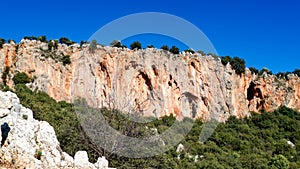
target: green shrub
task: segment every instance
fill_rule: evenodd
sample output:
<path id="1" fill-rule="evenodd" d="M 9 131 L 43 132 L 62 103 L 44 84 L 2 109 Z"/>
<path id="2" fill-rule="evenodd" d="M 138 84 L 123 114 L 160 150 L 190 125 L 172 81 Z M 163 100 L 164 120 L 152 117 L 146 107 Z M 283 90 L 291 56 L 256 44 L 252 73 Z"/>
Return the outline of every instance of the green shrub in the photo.
<path id="1" fill-rule="evenodd" d="M 191 48 L 184 50 L 184 52 L 189 53 L 195 54 L 194 53 L 196 52 L 192 49 Z M 203 54 L 205 52 L 199 50 L 198 54 L 199 52 L 202 56 L 202 54 L 204 55 L 206 54 Z M 202 53 L 200 52 L 204 52 Z"/>
<path id="2" fill-rule="evenodd" d="M 48 42 L 48 50 L 50 51 L 59 49 L 58 48 L 58 41 L 56 40 L 52 40 Z"/>
<path id="3" fill-rule="evenodd" d="M 226 66 L 229 62 L 230 64 L 232 69 L 234 69 L 237 74 L 240 75 L 245 72 L 245 68 L 246 68 L 245 64 L 245 60 L 242 59 L 238 57 L 231 58 L 230 56 L 223 56 L 225 57 L 221 57 L 221 61 L 224 66 Z"/>
<path id="4" fill-rule="evenodd" d="M 97 48 L 97 40 L 92 40 L 92 41 L 89 47 L 89 52 L 94 53 Z"/>
<path id="5" fill-rule="evenodd" d="M 225 66 L 229 63 L 231 62 L 232 58 L 229 56 L 222 56 L 221 59 L 222 64 Z"/>
<path id="6" fill-rule="evenodd" d="M 231 66 L 235 71 L 238 75 L 240 75 L 245 72 L 245 68 L 246 68 L 245 64 L 245 60 L 242 59 L 237 57 L 235 57 L 231 60 L 230 64 L 231 62 Z"/>
<path id="7" fill-rule="evenodd" d="M 141 43 L 137 41 L 133 42 L 130 46 L 130 47 L 132 50 L 135 49 L 141 49 Z"/>
<path id="8" fill-rule="evenodd" d="M 259 75 L 263 75 L 265 71 L 267 73 L 265 74 L 272 75 L 273 74 L 271 70 L 270 72 L 270 70 L 266 68 L 262 68 L 259 73 Z"/>
<path id="9" fill-rule="evenodd" d="M 37 40 L 42 42 L 47 43 L 47 41 L 46 36 L 39 36 L 37 39 Z"/>
<path id="10" fill-rule="evenodd" d="M 164 45 L 159 49 L 162 49 L 166 51 L 170 50 L 168 49 L 170 48 L 166 45 Z"/>
<path id="11" fill-rule="evenodd" d="M 204 51 L 200 50 L 198 50 L 197 53 L 202 54 L 200 55 L 205 56 L 206 54 Z"/>
<path id="12" fill-rule="evenodd" d="M 9 66 L 5 66 L 4 70 L 1 77 L 4 85 L 6 86 L 7 81 L 7 77 L 9 76 L 10 67 Z"/>
<path id="13" fill-rule="evenodd" d="M 12 41 L 15 45 L 16 43 L 16 41 L 12 39 L 10 39 L 6 42 L 11 43 Z"/>
<path id="14" fill-rule="evenodd" d="M 31 81 L 27 75 L 26 73 L 22 72 L 23 73 L 18 73 L 14 75 L 13 79 L 12 79 L 15 85 L 20 84 L 25 84 L 30 82 Z"/>
<path id="15" fill-rule="evenodd" d="M 172 53 L 175 54 L 179 54 L 179 52 L 180 52 L 178 47 L 174 46 L 173 46 L 168 50 Z"/>
<path id="16" fill-rule="evenodd" d="M 110 45 L 110 46 L 114 47 L 118 47 L 119 48 L 123 46 L 121 42 L 122 41 L 116 40 L 115 40 L 111 42 Z"/>
<path id="17" fill-rule="evenodd" d="M 29 40 L 37 40 L 37 37 L 33 36 L 26 36 L 22 39 Z"/>
<path id="18" fill-rule="evenodd" d="M 147 48 L 154 48 L 154 45 L 148 45 Z"/>
<path id="19" fill-rule="evenodd" d="M 300 69 L 295 69 L 292 73 L 298 76 L 299 78 L 300 76 Z"/>
<path id="20" fill-rule="evenodd" d="M 258 74 L 259 72 L 259 70 L 253 67 L 250 67 L 249 70 L 250 70 L 252 74 Z"/>
<path id="21" fill-rule="evenodd" d="M 77 42 L 74 42 L 65 37 L 61 37 L 59 40 L 59 43 L 63 44 L 67 44 L 65 45 L 69 46 L 76 43 Z"/>
<path id="22" fill-rule="evenodd" d="M 272 166 L 272 168 L 283 169 L 288 169 L 289 167 L 289 163 L 290 163 L 287 159 L 287 158 L 282 155 L 276 155 L 271 159 L 270 166 Z"/>
<path id="23" fill-rule="evenodd" d="M 277 78 L 281 78 L 285 79 L 289 78 L 287 76 L 292 73 L 290 72 L 278 72 L 276 75 Z"/>
<path id="24" fill-rule="evenodd" d="M 24 114 L 22 116 L 23 119 L 27 120 L 28 119 L 28 115 Z"/>
<path id="25" fill-rule="evenodd" d="M 61 60 L 61 62 L 62 62 L 64 66 L 70 64 L 71 64 L 71 59 L 69 55 L 65 55 L 67 56 L 63 56 Z"/>
<path id="26" fill-rule="evenodd" d="M 80 47 L 84 46 L 82 45 L 89 43 L 86 41 L 80 41 Z"/>
<path id="27" fill-rule="evenodd" d="M 0 39 L 0 49 L 3 48 L 3 44 L 5 44 L 5 39 L 1 38 Z"/>
<path id="28" fill-rule="evenodd" d="M 36 149 L 35 156 L 36 159 L 41 160 L 42 152 L 42 150 L 40 149 Z"/>

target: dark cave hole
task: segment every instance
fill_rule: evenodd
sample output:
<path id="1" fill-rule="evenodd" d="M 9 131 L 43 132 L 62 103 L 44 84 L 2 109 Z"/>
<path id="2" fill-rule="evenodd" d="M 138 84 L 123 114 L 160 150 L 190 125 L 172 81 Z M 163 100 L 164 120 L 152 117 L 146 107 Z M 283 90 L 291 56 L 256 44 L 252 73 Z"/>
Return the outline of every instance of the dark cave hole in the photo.
<path id="1" fill-rule="evenodd" d="M 143 79 L 144 79 L 147 86 L 148 86 L 149 90 L 153 90 L 153 86 L 152 86 L 150 78 L 143 72 L 140 72 L 140 74 L 141 74 Z"/>

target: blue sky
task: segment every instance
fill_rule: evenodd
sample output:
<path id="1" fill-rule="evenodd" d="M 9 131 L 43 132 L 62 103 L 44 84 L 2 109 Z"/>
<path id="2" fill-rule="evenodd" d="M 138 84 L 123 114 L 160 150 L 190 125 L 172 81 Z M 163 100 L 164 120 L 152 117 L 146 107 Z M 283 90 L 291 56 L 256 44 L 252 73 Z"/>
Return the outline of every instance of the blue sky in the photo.
<path id="1" fill-rule="evenodd" d="M 0 37 L 7 39 L 14 39 L 18 41 L 25 36 L 33 35 L 37 36 L 42 35 L 46 35 L 48 39 L 57 39 L 64 36 L 78 42 L 82 40 L 87 40 L 93 33 L 106 24 L 116 19 L 126 15 L 142 12 L 160 12 L 172 14 L 187 20 L 195 25 L 203 31 L 214 45 L 219 55 L 223 56 L 227 55 L 240 57 L 245 59 L 248 67 L 255 67 L 259 69 L 266 67 L 274 72 L 283 71 L 292 71 L 296 68 L 300 68 L 299 56 L 300 42 L 300 1 L 296 0 L 274 0 L 270 1 L 248 0 L 204 0 L 154 0 L 150 1 L 134 0 L 113 1 L 87 0 L 83 1 L 69 0 L 35 1 L 30 0 L 24 1 L 1 1 L 1 18 Z"/>

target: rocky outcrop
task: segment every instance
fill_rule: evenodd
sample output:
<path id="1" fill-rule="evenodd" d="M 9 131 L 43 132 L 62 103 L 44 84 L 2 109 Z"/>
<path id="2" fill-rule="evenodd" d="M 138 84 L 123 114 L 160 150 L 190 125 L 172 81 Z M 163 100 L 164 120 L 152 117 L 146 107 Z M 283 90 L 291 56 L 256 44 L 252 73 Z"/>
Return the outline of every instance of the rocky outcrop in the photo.
<path id="1" fill-rule="evenodd" d="M 292 74 L 285 80 L 266 74 L 262 76 L 252 75 L 248 69 L 245 74 L 239 76 L 232 70 L 230 65 L 223 66 L 219 58 L 210 56 L 203 56 L 199 54 L 183 53 L 179 55 L 173 55 L 168 52 L 156 49 L 134 50 L 99 46 L 93 51 L 89 50 L 89 45 L 80 46 L 76 44 L 69 46 L 59 44 L 57 51 L 49 51 L 47 44 L 36 41 L 23 40 L 17 45 L 12 43 L 3 45 L 3 49 L 0 50 L 0 65 L 10 66 L 11 78 L 15 72 L 25 72 L 35 80 L 30 86 L 33 89 L 37 88 L 46 92 L 55 99 L 71 101 L 80 97 L 86 99 L 90 105 L 98 107 L 115 107 L 127 112 L 133 111 L 148 116 L 159 116 L 173 114 L 180 118 L 186 117 L 206 119 L 214 118 L 220 121 L 224 121 L 231 115 L 242 117 L 248 116 L 250 111 L 258 112 L 263 109 L 270 111 L 283 105 L 300 110 L 300 78 Z M 70 55 L 72 63 L 65 66 L 54 57 L 48 56 Z M 8 79 L 9 85 L 13 85 L 12 81 Z"/>
<path id="2" fill-rule="evenodd" d="M 8 123 L 11 129 L 5 142 L 0 151 L 0 168 L 33 168 L 37 169 L 50 168 L 62 168 L 69 169 L 73 168 L 88 169 L 108 169 L 108 163 L 105 157 L 99 158 L 97 163 L 93 164 L 88 161 L 87 152 L 77 152 L 74 159 L 66 153 L 61 150 L 53 128 L 46 121 L 38 121 L 34 119 L 32 111 L 20 105 L 18 97 L 14 93 L 8 92 L 0 92 L 0 124 Z"/>

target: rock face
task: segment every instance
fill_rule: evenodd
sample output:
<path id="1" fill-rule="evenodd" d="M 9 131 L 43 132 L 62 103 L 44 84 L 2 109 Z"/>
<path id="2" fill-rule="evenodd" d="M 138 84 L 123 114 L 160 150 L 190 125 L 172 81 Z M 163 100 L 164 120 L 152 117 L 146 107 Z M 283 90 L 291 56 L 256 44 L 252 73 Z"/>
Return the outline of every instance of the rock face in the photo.
<path id="1" fill-rule="evenodd" d="M 258 112 L 263 109 L 270 111 L 283 105 L 300 110 L 300 78 L 292 74 L 285 80 L 266 74 L 260 77 L 251 74 L 249 70 L 242 76 L 235 74 L 230 65 L 223 66 L 219 58 L 197 54 L 183 53 L 179 55 L 173 55 L 168 52 L 154 49 L 134 50 L 98 46 L 94 51 L 89 50 L 89 45 L 80 46 L 76 44 L 69 46 L 59 44 L 57 50 L 50 52 L 46 43 L 35 41 L 22 40 L 19 44 L 5 44 L 0 51 L 0 65 L 9 66 L 11 77 L 17 72 L 25 72 L 35 80 L 29 85 L 33 89 L 37 88 L 44 91 L 57 100 L 73 101 L 77 98 L 85 98 L 90 105 L 97 107 L 109 107 L 118 108 L 127 112 L 135 111 L 147 116 L 159 116 L 173 114 L 180 118 L 186 117 L 206 119 L 214 118 L 220 121 L 224 121 L 231 115 L 242 117 L 248 116 L 250 111 Z M 72 63 L 65 66 L 60 62 L 48 56 L 53 55 L 70 55 Z M 8 79 L 8 84 L 13 86 L 13 82 Z"/>
<path id="2" fill-rule="evenodd" d="M 20 105 L 18 97 L 14 93 L 8 92 L 0 92 L 0 124 L 7 122 L 11 129 L 5 142 L 0 151 L 0 168 L 34 168 L 38 169 L 49 168 L 63 168 L 67 169 L 76 168 L 97 169 L 95 168 L 104 169 L 108 169 L 108 163 L 105 157 L 99 158 L 97 163 L 95 165 L 89 162 L 87 156 L 87 152 L 77 152 L 74 159 L 66 153 L 61 150 L 53 128 L 46 121 L 38 121 L 33 118 L 32 111 Z M 84 159 L 83 156 L 79 154 L 84 154 Z"/>

